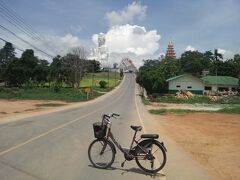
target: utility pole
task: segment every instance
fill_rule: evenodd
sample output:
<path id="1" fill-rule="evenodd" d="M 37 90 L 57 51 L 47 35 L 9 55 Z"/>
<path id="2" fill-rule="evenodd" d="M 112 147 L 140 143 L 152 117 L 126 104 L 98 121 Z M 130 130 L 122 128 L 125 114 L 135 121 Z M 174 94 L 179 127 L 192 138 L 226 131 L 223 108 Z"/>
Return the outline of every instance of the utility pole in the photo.
<path id="1" fill-rule="evenodd" d="M 109 88 L 109 73 L 110 69 L 108 67 L 108 90 Z"/>
<path id="2" fill-rule="evenodd" d="M 115 70 L 115 87 L 116 85 L 116 68 Z"/>
<path id="3" fill-rule="evenodd" d="M 94 63 L 92 63 L 92 95 L 93 95 L 94 81 Z"/>

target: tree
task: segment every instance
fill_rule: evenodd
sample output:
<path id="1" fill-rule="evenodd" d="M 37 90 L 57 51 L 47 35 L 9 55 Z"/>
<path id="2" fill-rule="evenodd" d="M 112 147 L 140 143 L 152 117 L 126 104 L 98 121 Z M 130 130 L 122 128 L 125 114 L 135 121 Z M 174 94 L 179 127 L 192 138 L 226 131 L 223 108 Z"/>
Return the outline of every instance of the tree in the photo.
<path id="1" fill-rule="evenodd" d="M 180 62 L 181 68 L 184 73 L 189 73 L 196 76 L 200 76 L 202 73 L 202 72 L 206 67 L 204 65 L 206 62 L 204 58 L 204 56 L 201 52 L 195 51 L 186 51 L 181 55 Z"/>
<path id="2" fill-rule="evenodd" d="M 63 59 L 60 55 L 56 55 L 58 56 L 54 57 L 52 62 L 49 68 L 50 70 L 50 78 L 52 81 L 56 81 L 57 83 L 61 83 L 61 85 L 64 78 L 65 80 L 66 76 L 66 75 L 64 71 L 63 63 Z"/>
<path id="3" fill-rule="evenodd" d="M 240 79 L 240 54 L 235 54 L 233 59 L 232 62 L 233 63 L 235 68 L 234 69 L 234 77 L 236 77 Z"/>
<path id="4" fill-rule="evenodd" d="M 158 60 L 145 60 L 144 63 L 144 65 L 139 68 L 139 72 L 138 72 L 136 80 L 139 85 L 145 88 L 148 94 L 151 94 L 156 92 L 159 93 L 162 91 L 164 91 L 166 88 L 166 79 L 162 70 L 161 69 L 161 62 Z"/>
<path id="5" fill-rule="evenodd" d="M 6 79 L 5 74 L 8 64 L 9 66 L 10 61 L 14 59 L 15 55 L 15 50 L 12 44 L 8 42 L 7 41 L 2 49 L 0 49 L 0 80 Z"/>
<path id="6" fill-rule="evenodd" d="M 38 58 L 34 56 L 34 52 L 32 49 L 28 49 L 23 52 L 21 57 L 20 59 L 14 58 L 9 64 L 7 68 L 5 76 L 6 76 L 7 83 L 11 86 L 22 86 L 24 83 L 28 83 L 34 79 L 36 75 L 35 73 L 35 69 L 38 64 Z"/>
<path id="7" fill-rule="evenodd" d="M 218 75 L 218 65 L 222 63 L 219 61 L 223 59 L 223 58 L 222 54 L 218 53 L 218 51 L 216 48 L 214 51 L 214 61 L 213 65 L 215 73 L 215 75 Z"/>
<path id="8" fill-rule="evenodd" d="M 173 77 L 179 74 L 180 72 L 181 74 L 181 71 L 180 67 L 179 60 L 178 60 L 174 58 L 169 58 L 167 57 L 163 59 L 162 60 L 160 63 L 160 68 L 163 74 L 166 79 Z"/>
<path id="9" fill-rule="evenodd" d="M 34 70 L 34 79 L 39 85 L 39 83 L 44 84 L 44 82 L 47 82 L 49 74 L 49 69 L 50 69 L 48 65 L 49 65 L 49 62 L 46 60 L 39 60 L 37 65 Z"/>
<path id="10" fill-rule="evenodd" d="M 64 70 L 66 71 L 67 75 L 68 82 L 74 87 L 79 88 L 80 86 L 80 82 L 86 71 L 87 73 L 87 60 L 86 62 L 87 53 L 88 53 L 86 49 L 82 46 L 79 47 L 71 48 L 70 53 L 63 57 L 63 62 Z"/>
<path id="11" fill-rule="evenodd" d="M 93 72 L 98 72 L 96 71 L 100 70 L 100 62 L 95 60 L 84 60 L 83 65 L 84 63 L 86 71 L 90 73 Z"/>

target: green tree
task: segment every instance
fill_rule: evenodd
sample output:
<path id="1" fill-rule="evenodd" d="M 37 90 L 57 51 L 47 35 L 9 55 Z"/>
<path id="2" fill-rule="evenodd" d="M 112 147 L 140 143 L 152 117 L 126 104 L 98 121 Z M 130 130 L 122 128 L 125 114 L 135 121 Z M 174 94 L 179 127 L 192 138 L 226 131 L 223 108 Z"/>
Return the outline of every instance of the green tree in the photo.
<path id="1" fill-rule="evenodd" d="M 47 82 L 49 75 L 49 69 L 50 69 L 48 65 L 49 65 L 49 62 L 46 60 L 39 60 L 36 67 L 35 66 L 34 73 L 34 80 L 39 84 L 45 85 L 43 84 L 46 82 Z"/>
<path id="2" fill-rule="evenodd" d="M 14 58 L 9 64 L 6 71 L 6 77 L 7 83 L 11 86 L 21 86 L 25 83 L 29 83 L 30 81 L 34 80 L 35 74 L 35 69 L 38 64 L 38 60 L 37 57 L 34 56 L 34 52 L 32 49 L 28 49 L 23 52 L 21 57 L 20 59 Z"/>
<path id="3" fill-rule="evenodd" d="M 5 74 L 6 70 L 8 66 L 11 61 L 12 60 L 14 59 L 16 52 L 15 54 L 15 50 L 12 44 L 8 42 L 7 41 L 2 49 L 0 49 L 0 81 L 2 78 L 2 80 L 6 79 Z"/>
<path id="4" fill-rule="evenodd" d="M 144 65 L 140 67 L 138 72 L 137 75 L 136 82 L 141 86 L 145 88 L 148 94 L 157 93 L 158 93 L 162 92 L 166 90 L 166 79 L 162 70 L 161 69 L 161 62 L 158 60 L 145 60 L 144 63 Z"/>
<path id="5" fill-rule="evenodd" d="M 180 63 L 179 65 L 179 60 L 178 60 L 174 58 L 163 58 L 165 59 L 161 59 L 163 60 L 161 61 L 159 66 L 160 66 L 161 71 L 166 79 L 173 77 L 179 74 L 180 72 L 181 74 Z"/>
<path id="6" fill-rule="evenodd" d="M 58 56 L 54 57 L 52 63 L 50 65 L 50 78 L 51 80 L 56 82 L 57 83 L 62 85 L 62 81 L 65 79 L 66 75 L 65 71 L 64 73 L 63 63 L 63 59 L 60 55 L 56 55 Z"/>
<path id="7" fill-rule="evenodd" d="M 189 73 L 196 76 L 200 76 L 201 75 L 203 70 L 205 69 L 206 59 L 204 59 L 204 55 L 200 52 L 196 51 L 186 51 L 181 55 L 180 62 L 181 68 L 184 73 Z"/>

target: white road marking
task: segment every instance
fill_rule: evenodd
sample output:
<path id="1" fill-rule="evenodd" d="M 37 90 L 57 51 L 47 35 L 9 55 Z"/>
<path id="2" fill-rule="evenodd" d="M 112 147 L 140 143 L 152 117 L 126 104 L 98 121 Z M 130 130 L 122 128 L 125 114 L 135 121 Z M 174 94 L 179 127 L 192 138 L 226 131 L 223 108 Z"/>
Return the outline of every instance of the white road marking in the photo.
<path id="1" fill-rule="evenodd" d="M 135 102 L 136 108 L 140 123 L 141 123 L 141 125 L 143 128 L 144 133 L 146 133 L 146 130 L 144 126 L 143 121 L 141 117 L 137 103 L 137 97 L 136 99 L 137 95 L 136 86 L 135 87 Z M 160 177 L 160 180 L 167 180 L 166 176 L 162 177 Z M 162 169 L 160 172 L 161 174 L 165 174 Z"/>
<path id="2" fill-rule="evenodd" d="M 117 98 L 109 104 L 105 105 L 98 109 L 78 118 L 68 122 L 60 125 L 46 132 L 32 138 L 24 142 L 14 146 L 8 149 L 1 152 L 0 151 L 0 156 L 2 156 L 21 147 L 41 138 L 42 137 L 43 137 L 55 131 L 63 128 L 66 127 L 66 126 L 78 121 L 90 115 L 95 113 L 100 110 L 105 108 L 105 107 L 109 106 L 117 101 L 124 95 L 127 90 L 127 87 L 124 92 Z"/>

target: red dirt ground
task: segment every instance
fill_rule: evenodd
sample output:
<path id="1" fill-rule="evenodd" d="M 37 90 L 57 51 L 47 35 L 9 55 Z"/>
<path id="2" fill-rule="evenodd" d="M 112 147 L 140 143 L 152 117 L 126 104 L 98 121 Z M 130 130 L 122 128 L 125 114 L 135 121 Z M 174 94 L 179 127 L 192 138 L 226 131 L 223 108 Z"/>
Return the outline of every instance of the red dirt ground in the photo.
<path id="1" fill-rule="evenodd" d="M 169 135 L 188 152 L 193 156 L 193 158 L 203 165 L 216 180 L 220 180 L 231 179 L 233 180 L 240 179 L 240 115 L 233 115 L 213 113 L 191 113 L 193 114 L 179 115 L 165 115 L 164 118 L 159 125 L 166 130 Z M 162 117 L 155 115 L 159 120 L 163 118 Z"/>

